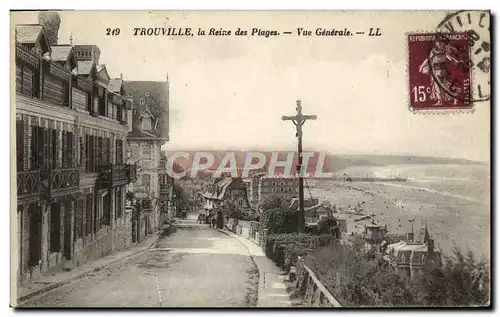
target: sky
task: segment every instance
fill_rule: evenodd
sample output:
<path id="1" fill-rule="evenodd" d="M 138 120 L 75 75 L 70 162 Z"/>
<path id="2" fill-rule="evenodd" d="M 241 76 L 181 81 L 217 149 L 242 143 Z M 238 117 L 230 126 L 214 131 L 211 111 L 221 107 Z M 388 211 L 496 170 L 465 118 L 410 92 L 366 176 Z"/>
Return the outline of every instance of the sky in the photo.
<path id="1" fill-rule="evenodd" d="M 168 73 L 170 85 L 170 139 L 165 149 L 239 149 L 287 150 L 296 148 L 295 128 L 291 122 L 282 122 L 281 115 L 294 115 L 296 99 L 302 100 L 304 114 L 317 114 L 318 120 L 305 122 L 304 131 L 304 150 L 349 154 L 398 154 L 462 158 L 481 161 L 490 161 L 490 102 L 477 103 L 475 113 L 436 115 L 413 114 L 408 110 L 409 96 L 407 67 L 408 57 L 406 38 L 408 32 L 435 30 L 447 12 L 320 12 L 177 12 L 145 11 L 113 12 L 67 11 L 60 13 L 62 21 L 59 31 L 59 44 L 68 43 L 71 32 L 74 44 L 95 44 L 101 49 L 101 63 L 105 64 L 112 77 L 119 77 L 122 72 L 124 80 L 150 80 L 165 81 Z M 292 31 L 292 35 L 272 37 L 229 37 L 197 36 L 185 38 L 133 36 L 133 27 L 192 27 L 195 33 L 199 29 L 222 28 L 232 30 L 258 28 L 265 30 Z M 368 31 L 369 27 L 380 28 L 383 35 L 377 38 L 359 37 L 300 37 L 295 33 L 298 26 L 313 31 L 319 27 Z M 37 13 L 31 12 L 12 15 L 12 23 L 37 23 Z M 106 36 L 106 28 L 121 28 L 118 36 Z"/>

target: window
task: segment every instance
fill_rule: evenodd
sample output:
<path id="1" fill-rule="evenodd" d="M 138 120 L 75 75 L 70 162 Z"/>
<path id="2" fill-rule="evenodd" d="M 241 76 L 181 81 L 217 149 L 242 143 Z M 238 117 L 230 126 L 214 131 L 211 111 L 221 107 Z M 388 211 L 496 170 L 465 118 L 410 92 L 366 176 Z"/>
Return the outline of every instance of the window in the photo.
<path id="1" fill-rule="evenodd" d="M 140 105 L 143 106 L 146 104 L 146 100 L 143 98 L 141 98 L 140 101 Z"/>
<path id="2" fill-rule="evenodd" d="M 123 164 L 123 141 L 121 140 L 116 140 L 116 164 L 118 165 Z"/>
<path id="3" fill-rule="evenodd" d="M 142 130 L 149 131 L 151 130 L 151 118 L 147 117 L 143 117 L 142 120 Z"/>
<path id="4" fill-rule="evenodd" d="M 151 159 L 152 154 L 151 145 L 143 145 L 143 153 L 142 157 L 145 159 Z"/>
<path id="5" fill-rule="evenodd" d="M 64 131 L 62 133 L 63 138 L 62 141 L 62 167 L 65 168 L 73 167 L 74 165 L 74 153 L 73 155 L 74 150 L 73 145 L 73 133 Z M 57 138 L 57 134 L 55 130 L 53 130 L 53 138 L 55 139 Z M 55 159 L 54 161 L 53 166 L 55 166 Z M 55 151 L 53 155 L 56 155 Z M 54 147 L 55 149 L 55 145 L 54 143 Z"/>
<path id="6" fill-rule="evenodd" d="M 145 95 L 146 97 L 150 97 L 150 93 L 148 92 L 146 92 Z"/>
<path id="7" fill-rule="evenodd" d="M 142 177 L 142 185 L 146 186 L 150 186 L 151 178 L 152 177 L 148 174 L 143 174 Z"/>

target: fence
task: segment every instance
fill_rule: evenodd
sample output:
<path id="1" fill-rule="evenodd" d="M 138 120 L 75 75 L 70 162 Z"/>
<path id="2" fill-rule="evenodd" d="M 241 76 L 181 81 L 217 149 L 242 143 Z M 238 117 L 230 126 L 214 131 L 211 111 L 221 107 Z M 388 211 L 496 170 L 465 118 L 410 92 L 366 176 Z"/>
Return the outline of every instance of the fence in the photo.
<path id="1" fill-rule="evenodd" d="M 264 242 L 265 233 L 261 232 L 260 227 L 260 223 L 256 221 L 250 221 L 240 220 L 233 218 L 229 218 L 226 223 L 226 228 L 232 232 L 241 236 L 251 241 L 260 246 L 262 246 Z"/>
<path id="2" fill-rule="evenodd" d="M 342 307 L 340 303 L 335 299 L 319 280 L 311 269 L 306 266 L 302 258 L 298 257 L 296 264 L 297 277 L 296 287 L 304 297 L 304 303 L 310 307 Z M 226 223 L 226 228 L 238 235 L 240 235 L 249 240 L 262 247 L 264 246 L 268 232 L 268 229 L 264 229 L 260 227 L 260 223 L 255 221 L 247 221 L 229 218 Z"/>
<path id="3" fill-rule="evenodd" d="M 296 287 L 304 297 L 304 303 L 309 307 L 342 307 L 340 303 L 336 300 L 326 288 L 319 280 L 311 269 L 306 266 L 302 258 L 298 257 L 296 264 L 297 278 Z"/>

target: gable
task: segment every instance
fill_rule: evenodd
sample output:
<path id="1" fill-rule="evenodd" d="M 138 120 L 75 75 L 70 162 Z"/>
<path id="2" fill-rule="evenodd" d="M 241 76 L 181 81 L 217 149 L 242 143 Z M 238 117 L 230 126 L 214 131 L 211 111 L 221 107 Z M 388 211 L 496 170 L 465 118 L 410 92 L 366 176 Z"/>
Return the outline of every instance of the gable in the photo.
<path id="1" fill-rule="evenodd" d="M 99 79 L 107 83 L 110 81 L 110 77 L 106 67 L 105 65 L 99 65 L 97 69 Z"/>

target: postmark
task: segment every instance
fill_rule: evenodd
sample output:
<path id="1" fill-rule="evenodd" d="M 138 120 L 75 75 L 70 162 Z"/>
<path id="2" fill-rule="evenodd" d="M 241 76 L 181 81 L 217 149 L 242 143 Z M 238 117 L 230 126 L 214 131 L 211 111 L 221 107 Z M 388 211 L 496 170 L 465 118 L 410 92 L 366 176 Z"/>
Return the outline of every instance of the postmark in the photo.
<path id="1" fill-rule="evenodd" d="M 490 74 L 491 64 L 491 45 L 490 22 L 490 11 L 485 11 L 462 10 L 448 14 L 437 26 L 437 31 L 443 33 L 449 33 L 453 34 L 465 32 L 468 34 L 468 41 L 470 49 L 470 57 L 469 64 L 471 75 L 471 103 L 476 104 L 482 102 L 489 101 L 491 92 L 490 84 L 491 72 Z"/>
<path id="2" fill-rule="evenodd" d="M 408 67 L 410 100 L 411 111 L 428 110 L 459 109 L 471 109 L 473 105 L 471 97 L 471 74 L 469 41 L 467 32 L 459 33 L 417 33 L 408 35 L 409 65 Z"/>

